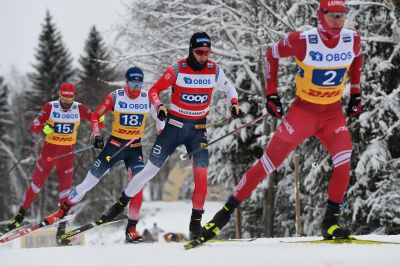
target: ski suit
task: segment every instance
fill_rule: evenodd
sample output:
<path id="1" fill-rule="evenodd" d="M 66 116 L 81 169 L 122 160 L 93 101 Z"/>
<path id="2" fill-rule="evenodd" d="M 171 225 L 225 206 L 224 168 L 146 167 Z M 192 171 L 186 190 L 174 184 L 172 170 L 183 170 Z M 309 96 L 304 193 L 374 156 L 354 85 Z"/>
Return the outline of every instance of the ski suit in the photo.
<path id="1" fill-rule="evenodd" d="M 119 161 L 123 160 L 128 173 L 129 181 L 144 168 L 141 140 L 146 123 L 148 114 L 151 113 L 154 119 L 157 121 L 156 126 L 159 131 L 163 129 L 165 123 L 158 120 L 154 110 L 151 106 L 147 92 L 142 90 L 137 98 L 132 99 L 127 96 L 124 89 L 119 89 L 108 94 L 104 101 L 99 106 L 93 114 L 91 123 L 94 135 L 100 135 L 98 126 L 100 117 L 110 111 L 113 116 L 112 132 L 106 143 L 105 147 L 97 157 L 82 183 L 72 190 L 69 200 L 73 204 L 79 202 L 89 190 L 93 188 L 108 171 Z M 133 220 L 138 220 L 142 201 L 142 190 L 130 201 L 129 210 L 129 218 Z M 133 138 L 137 138 L 129 146 L 110 160 L 106 158 L 111 157 L 120 149 Z"/>
<path id="2" fill-rule="evenodd" d="M 342 203 L 350 179 L 350 162 L 352 150 L 351 136 L 347 127 L 345 117 L 342 109 L 341 100 L 347 77 L 349 71 L 352 92 L 360 93 L 360 80 L 363 57 L 360 45 L 360 37 L 357 32 L 344 28 L 336 39 L 327 39 L 315 28 L 304 32 L 293 32 L 285 39 L 280 41 L 271 47 L 267 53 L 266 71 L 267 85 L 267 95 L 277 93 L 277 77 L 279 62 L 279 58 L 294 56 L 296 61 L 296 97 L 287 114 L 277 128 L 263 155 L 254 166 L 249 169 L 243 176 L 233 192 L 233 197 L 240 202 L 246 199 L 262 179 L 279 167 L 287 155 L 292 151 L 304 140 L 312 136 L 316 136 L 328 151 L 333 163 L 333 170 L 328 189 L 328 200 L 337 203 Z"/>
<path id="3" fill-rule="evenodd" d="M 55 130 L 51 133 L 46 135 L 44 144 L 41 149 L 39 157 L 34 170 L 31 183 L 24 195 L 22 206 L 23 210 L 29 208 L 36 196 L 43 187 L 46 180 L 55 166 L 59 182 L 59 197 L 60 207 L 67 198 L 70 193 L 74 168 L 74 154 L 52 161 L 47 159 L 59 155 L 73 151 L 77 136 L 78 127 L 82 119 L 89 121 L 91 120 L 91 112 L 87 106 L 81 103 L 74 101 L 70 108 L 66 111 L 60 107 L 59 99 L 45 104 L 32 123 L 30 129 L 32 133 L 40 133 L 46 124 L 51 125 Z"/>
<path id="4" fill-rule="evenodd" d="M 152 148 L 149 160 L 142 172 L 137 175 L 135 179 L 131 180 L 125 190 L 125 194 L 130 197 L 136 195 L 150 179 L 154 177 L 164 163 L 176 148 L 183 143 L 189 153 L 207 144 L 206 118 L 208 116 L 211 99 L 214 88 L 221 89 L 226 93 L 229 102 L 233 104 L 238 102 L 237 93 L 231 83 L 226 77 L 222 69 L 215 63 L 209 60 L 204 68 L 199 71 L 195 71 L 186 63 L 186 59 L 182 59 L 177 64 L 170 66 L 159 80 L 149 89 L 150 100 L 157 110 L 161 103 L 159 96 L 161 92 L 172 86 L 170 113 L 167 119 L 165 128 L 157 138 Z M 193 194 L 192 201 L 193 209 L 202 211 L 207 193 L 207 183 L 208 153 L 207 149 L 203 149 L 191 157 L 194 176 L 195 188 Z"/>

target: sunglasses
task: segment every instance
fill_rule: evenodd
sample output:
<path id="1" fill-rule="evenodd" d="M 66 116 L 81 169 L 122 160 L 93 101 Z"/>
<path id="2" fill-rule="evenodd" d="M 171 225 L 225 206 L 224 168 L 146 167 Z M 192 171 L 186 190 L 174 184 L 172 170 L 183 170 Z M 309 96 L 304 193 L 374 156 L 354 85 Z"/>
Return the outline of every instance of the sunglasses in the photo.
<path id="1" fill-rule="evenodd" d="M 128 81 L 129 86 L 132 87 L 142 87 L 143 86 L 143 82 L 134 82 Z"/>
<path id="2" fill-rule="evenodd" d="M 327 18 L 334 19 L 344 19 L 346 17 L 346 13 L 344 12 L 324 12 L 324 14 L 325 14 L 329 17 Z"/>
<path id="3" fill-rule="evenodd" d="M 71 102 L 75 99 L 73 98 L 67 98 L 60 96 L 60 100 L 63 100 L 65 102 Z"/>
<path id="4" fill-rule="evenodd" d="M 211 52 L 211 50 L 193 50 L 194 53 L 199 56 L 208 56 Z"/>

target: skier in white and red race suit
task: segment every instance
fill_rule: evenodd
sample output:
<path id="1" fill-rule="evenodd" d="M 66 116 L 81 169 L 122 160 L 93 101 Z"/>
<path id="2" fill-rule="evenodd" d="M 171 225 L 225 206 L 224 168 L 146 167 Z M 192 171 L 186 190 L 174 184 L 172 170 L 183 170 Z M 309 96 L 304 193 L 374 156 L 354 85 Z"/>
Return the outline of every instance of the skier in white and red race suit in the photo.
<path id="1" fill-rule="evenodd" d="M 202 235 L 196 243 L 204 242 L 214 237 L 228 222 L 235 208 L 249 197 L 251 193 L 261 181 L 279 167 L 287 155 L 306 139 L 313 136 L 319 139 L 330 155 L 333 165 L 333 169 L 329 184 L 326 211 L 322 219 L 321 228 L 323 237 L 327 239 L 352 237 L 350 230 L 340 225 L 338 220 L 350 177 L 350 162 L 352 151 L 352 143 L 350 134 L 346 124 L 346 118 L 342 109 L 341 99 L 347 79 L 347 71 L 350 78 L 350 98 L 346 112 L 349 117 L 357 118 L 361 111 L 361 97 L 360 82 L 363 59 L 360 43 L 360 36 L 356 31 L 344 28 L 347 9 L 344 1 L 322 0 L 317 14 L 318 20 L 318 27 L 302 32 L 291 32 L 286 39 L 281 40 L 268 49 L 266 61 L 267 101 L 267 110 L 272 116 L 283 119 L 268 144 L 262 157 L 243 176 L 222 209 L 203 228 Z M 288 56 L 295 57 L 296 65 L 296 98 L 285 116 L 277 89 L 278 85 L 277 78 L 279 59 Z"/>
<path id="2" fill-rule="evenodd" d="M 206 32 L 197 32 L 190 38 L 189 56 L 185 59 L 180 60 L 177 64 L 170 66 L 159 80 L 149 89 L 150 100 L 157 110 L 158 118 L 166 121 L 166 126 L 153 145 L 149 159 L 144 168 L 135 178 L 131 180 L 119 199 L 102 217 L 102 219 L 111 220 L 121 213 L 130 199 L 140 191 L 147 182 L 155 176 L 164 163 L 178 146 L 184 144 L 189 153 L 207 145 L 206 119 L 209 113 L 209 107 L 214 89 L 221 89 L 226 93 L 232 117 L 237 119 L 241 113 L 238 103 L 237 91 L 225 75 L 223 70 L 214 62 L 208 59 L 211 52 L 211 39 Z M 207 149 L 202 149 L 191 157 L 195 186 L 192 198 L 192 213 L 189 225 L 189 233 L 192 239 L 198 237 L 201 232 L 201 222 L 207 191 L 207 173 L 209 160 Z M 168 89 L 172 86 L 171 105 L 169 111 L 161 102 L 159 97 L 160 93 Z"/>
<path id="3" fill-rule="evenodd" d="M 90 122 L 92 113 L 87 106 L 74 100 L 76 92 L 75 85 L 71 83 L 62 83 L 59 90 L 59 99 L 49 102 L 44 105 L 31 124 L 30 129 L 32 133 L 37 134 L 42 132 L 45 134 L 43 148 L 42 146 L 38 160 L 34 169 L 31 183 L 25 192 L 22 203 L 18 212 L 14 219 L 7 225 L 6 232 L 16 229 L 20 226 L 24 218 L 27 209 L 30 207 L 36 196 L 41 190 L 52 170 L 55 166 L 58 177 L 59 185 L 59 204 L 61 206 L 70 194 L 74 169 L 74 155 L 72 154 L 62 158 L 53 160 L 48 159 L 63 154 L 73 152 L 77 137 L 78 128 L 82 120 L 86 120 Z M 63 222 L 58 226 L 57 235 L 63 234 L 67 223 Z M 67 241 L 63 241 L 60 245 L 69 244 Z"/>
<path id="4" fill-rule="evenodd" d="M 69 211 L 71 207 L 81 201 L 85 194 L 95 186 L 109 171 L 118 161 L 123 161 L 127 170 L 127 175 L 130 180 L 136 176 L 144 167 L 142 147 L 142 138 L 144 134 L 149 112 L 156 122 L 157 133 L 164 128 L 165 122 L 158 120 L 156 112 L 151 106 L 148 95 L 148 92 L 142 89 L 144 81 L 144 72 L 138 67 L 132 67 L 127 70 L 125 75 L 126 79 L 124 87 L 109 93 L 102 103 L 98 106 L 92 117 L 92 126 L 94 138 L 94 147 L 102 150 L 97 157 L 90 168 L 84 180 L 73 189 L 68 199 L 60 207 L 58 211 L 45 217 L 45 221 L 50 224 L 64 217 Z M 125 233 L 126 238 L 126 242 L 131 243 L 139 242 L 143 240 L 142 236 L 137 232 L 136 228 L 143 199 L 142 190 L 130 200 L 129 209 L 128 221 Z M 105 144 L 99 130 L 99 123 L 110 110 L 113 117 L 111 135 Z M 124 147 L 129 143 L 128 147 Z"/>

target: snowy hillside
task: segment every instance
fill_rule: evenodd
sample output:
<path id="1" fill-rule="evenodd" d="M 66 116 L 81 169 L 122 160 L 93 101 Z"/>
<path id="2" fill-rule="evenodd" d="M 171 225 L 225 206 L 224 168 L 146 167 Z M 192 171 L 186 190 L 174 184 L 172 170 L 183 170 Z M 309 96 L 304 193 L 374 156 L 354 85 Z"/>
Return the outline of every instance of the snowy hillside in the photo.
<path id="1" fill-rule="evenodd" d="M 86 246 L 60 247 L 25 249 L 17 248 L 15 244 L 0 246 L 0 261 L 2 266 L 19 266 L 23 265 L 36 266 L 48 265 L 67 266 L 75 265 L 92 266 L 130 265 L 151 266 L 201 266 L 264 265 L 277 266 L 281 265 L 300 266 L 321 265 L 332 266 L 373 266 L 377 265 L 392 266 L 399 265 L 400 257 L 400 245 L 357 245 L 343 244 L 339 245 L 325 244 L 299 244 L 283 243 L 279 241 L 291 241 L 295 238 L 258 239 L 251 242 L 225 242 L 211 243 L 199 248 L 191 250 L 184 250 L 182 243 L 167 243 L 161 240 L 157 243 L 123 244 L 123 234 L 125 226 L 122 222 L 119 226 L 109 226 L 101 228 L 86 235 Z M 181 232 L 186 233 L 191 207 L 190 202 L 143 202 L 143 218 L 138 228 L 151 228 L 155 221 L 164 231 Z M 207 202 L 206 207 L 205 220 L 209 220 L 222 204 L 218 202 Z M 359 236 L 360 239 L 370 239 L 400 242 L 400 235 L 394 236 Z"/>

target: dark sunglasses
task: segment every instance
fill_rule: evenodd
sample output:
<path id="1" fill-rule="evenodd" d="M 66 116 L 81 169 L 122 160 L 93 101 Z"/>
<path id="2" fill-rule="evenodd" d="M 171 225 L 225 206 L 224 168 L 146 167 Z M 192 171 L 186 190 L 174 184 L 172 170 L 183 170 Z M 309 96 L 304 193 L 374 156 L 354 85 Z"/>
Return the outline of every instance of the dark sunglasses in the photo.
<path id="1" fill-rule="evenodd" d="M 211 50 L 193 50 L 194 53 L 199 56 L 208 56 L 211 52 Z"/>

